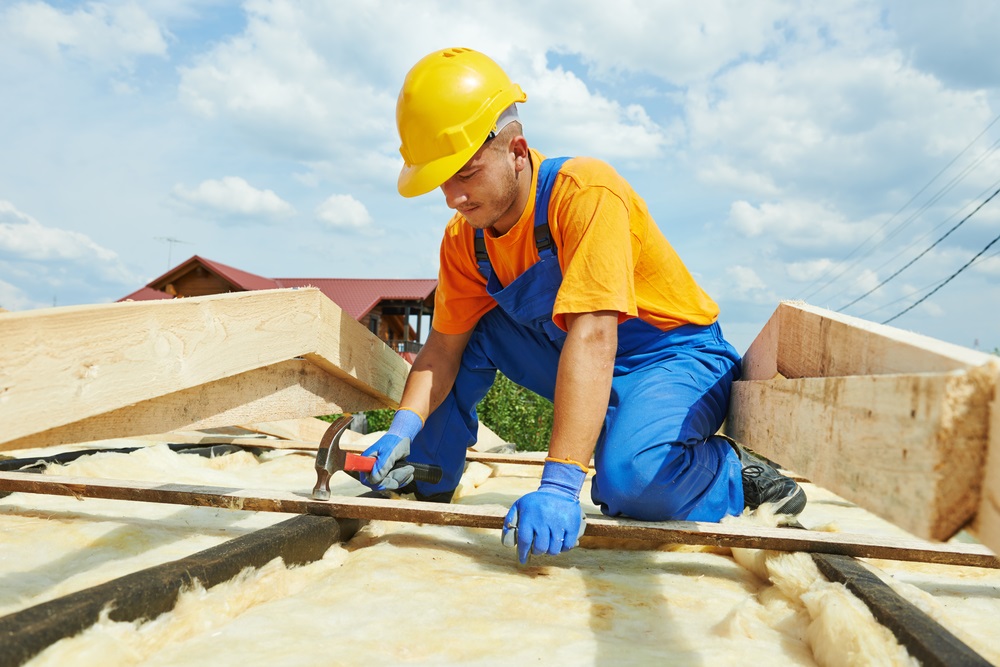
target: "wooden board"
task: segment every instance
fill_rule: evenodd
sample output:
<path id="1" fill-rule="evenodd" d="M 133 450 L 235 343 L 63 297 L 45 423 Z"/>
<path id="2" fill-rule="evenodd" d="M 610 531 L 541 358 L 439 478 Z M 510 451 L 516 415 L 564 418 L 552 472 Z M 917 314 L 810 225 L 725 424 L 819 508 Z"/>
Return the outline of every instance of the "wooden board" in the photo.
<path id="1" fill-rule="evenodd" d="M 283 419 L 303 414 L 329 414 L 343 412 L 348 405 L 353 410 L 381 408 L 385 405 L 377 398 L 336 379 L 304 359 L 294 359 L 132 404 L 106 413 L 19 438 L 0 443 L 0 451 L 89 442 L 94 440 L 227 426 L 251 420 Z M 324 422 L 314 420 L 321 436 Z M 291 435 L 290 427 L 286 426 L 282 432 Z M 315 428 L 308 432 L 311 438 L 316 432 Z M 275 430 L 277 423 L 272 422 L 270 430 Z"/>
<path id="2" fill-rule="evenodd" d="M 409 364 L 326 297 L 316 288 L 248 292 L 183 299 L 67 307 L 9 314 L 0 319 L 0 423 L 4 423 L 3 441 L 15 440 L 147 401 L 302 357 L 328 374 L 330 383 L 342 382 L 368 395 L 385 407 L 397 404 Z M 316 416 L 305 408 L 293 417 Z"/>
<path id="3" fill-rule="evenodd" d="M 252 432 L 289 440 L 295 440 L 316 443 L 317 447 L 324 434 L 330 425 L 328 422 L 312 417 L 294 419 L 287 419 L 275 421 L 259 421 L 254 423 L 240 424 L 239 427 Z M 348 411 L 341 409 L 331 409 L 327 414 L 336 414 Z M 358 404 L 361 400 L 356 400 L 349 403 Z M 327 405 L 333 408 L 333 403 Z"/>
<path id="4" fill-rule="evenodd" d="M 508 507 L 496 505 L 452 505 L 402 500 L 390 500 L 361 497 L 335 497 L 328 501 L 313 501 L 305 489 L 301 494 L 288 492 L 53 476 L 28 473 L 0 472 L 0 490 L 4 491 L 217 507 L 242 510 L 298 513 L 349 518 L 501 529 Z M 914 540 L 886 540 L 867 535 L 815 532 L 806 530 L 682 521 L 649 522 L 590 515 L 587 520 L 585 536 L 713 546 L 829 553 L 852 556 L 997 568 L 1000 564 L 991 550 L 977 545 L 953 544 L 944 545 Z"/>
<path id="5" fill-rule="evenodd" d="M 994 356 L 921 335 L 798 302 L 786 301 L 781 303 L 744 355 L 743 380 L 768 380 L 778 374 L 787 378 L 820 377 L 955 371 L 996 362 Z"/>
<path id="6" fill-rule="evenodd" d="M 877 621 L 890 630 L 912 657 L 916 658 L 923 667 L 946 667 L 957 665 L 972 667 L 989 667 L 989 662 L 929 616 L 896 592 L 863 564 L 851 558 L 838 555 L 813 553 L 812 558 L 827 579 L 844 584 L 851 592 L 866 604 Z"/>
<path id="7" fill-rule="evenodd" d="M 984 470 L 982 490 L 978 512 L 973 527 L 978 539 L 1000 553 L 1000 386 L 997 387 L 991 406 L 991 437 Z"/>
<path id="8" fill-rule="evenodd" d="M 743 444 L 820 485 L 925 539 L 948 539 L 976 514 L 989 433 L 988 399 L 993 389 L 988 379 L 973 371 L 969 373 L 788 379 L 735 383 L 726 432 Z"/>
<path id="9" fill-rule="evenodd" d="M 735 384 L 725 429 L 728 434 L 766 456 L 924 538 L 947 539 L 978 514 L 985 540 L 992 548 L 1000 548 L 1000 513 L 990 514 L 980 506 L 996 494 L 997 481 L 983 480 L 989 451 L 1000 449 L 1000 431 L 995 414 L 1000 361 L 991 355 L 800 303 L 782 302 L 746 353 L 743 379 Z"/>
<path id="10" fill-rule="evenodd" d="M 299 516 L 178 560 L 145 569 L 87 589 L 27 608 L 0 618 L 0 667 L 21 665 L 55 642 L 74 635 L 96 623 L 105 609 L 112 621 L 125 622 L 154 618 L 174 608 L 178 595 L 197 581 L 206 589 L 231 579 L 245 568 L 260 568 L 279 556 L 289 567 L 319 560 L 333 543 L 351 539 L 358 527 L 358 521 Z"/>

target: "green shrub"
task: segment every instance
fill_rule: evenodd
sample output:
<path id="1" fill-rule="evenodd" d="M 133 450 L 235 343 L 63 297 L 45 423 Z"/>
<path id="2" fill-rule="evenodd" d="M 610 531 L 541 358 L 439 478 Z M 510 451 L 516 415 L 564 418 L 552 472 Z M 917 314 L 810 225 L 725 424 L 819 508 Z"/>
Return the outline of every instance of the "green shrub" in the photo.
<path id="1" fill-rule="evenodd" d="M 505 441 L 514 443 L 519 451 L 547 451 L 553 422 L 553 406 L 548 400 L 514 383 L 502 374 L 497 372 L 496 381 L 478 407 L 479 419 Z"/>
<path id="2" fill-rule="evenodd" d="M 553 406 L 548 400 L 512 382 L 501 373 L 497 373 L 496 380 L 490 390 L 478 406 L 478 415 L 481 421 L 502 439 L 515 444 L 519 451 L 547 451 L 553 420 Z M 388 430 L 395 410 L 390 409 L 366 411 L 369 432 Z M 340 415 L 327 415 L 319 418 L 329 422 L 335 421 Z"/>

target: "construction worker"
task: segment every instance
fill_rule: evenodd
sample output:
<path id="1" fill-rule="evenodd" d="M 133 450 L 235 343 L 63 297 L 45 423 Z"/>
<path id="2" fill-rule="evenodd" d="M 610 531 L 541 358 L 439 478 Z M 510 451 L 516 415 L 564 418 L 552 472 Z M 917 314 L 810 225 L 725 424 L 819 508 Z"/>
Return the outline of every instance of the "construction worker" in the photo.
<path id="1" fill-rule="evenodd" d="M 378 461 L 364 482 L 373 488 L 413 491 L 418 499 L 449 502 L 463 472 L 466 449 L 475 443 L 478 427 L 476 408 L 500 371 L 514 382 L 554 402 L 554 424 L 539 489 L 516 500 L 506 518 L 502 541 L 516 547 L 522 564 L 530 553 L 557 554 L 576 545 L 586 523 L 578 500 L 593 455 L 592 499 L 606 515 L 648 520 L 717 520 L 769 502 L 780 513 L 796 515 L 806 505 L 803 490 L 793 481 L 717 433 L 728 410 L 731 384 L 740 374 L 740 357 L 720 332 L 717 304 L 698 286 L 629 184 L 605 162 L 583 157 L 548 160 L 527 145 L 516 108 L 527 96 L 487 55 L 455 47 L 433 53 L 420 60 L 407 74 L 397 101 L 397 122 L 404 165 L 398 179 L 398 192 L 409 198 L 439 188 L 455 213 L 445 228 L 432 331 L 411 369 L 391 428 L 364 453 Z M 403 459 L 439 465 L 445 471 L 439 484 L 416 483 Z"/>

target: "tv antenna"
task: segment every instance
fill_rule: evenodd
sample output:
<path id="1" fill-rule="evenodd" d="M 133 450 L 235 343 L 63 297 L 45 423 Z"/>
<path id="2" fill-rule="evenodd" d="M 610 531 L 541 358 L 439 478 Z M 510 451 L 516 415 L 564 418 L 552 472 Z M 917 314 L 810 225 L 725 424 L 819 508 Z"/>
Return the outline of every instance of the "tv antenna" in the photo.
<path id="1" fill-rule="evenodd" d="M 171 237 L 153 237 L 157 240 L 165 242 L 168 244 L 167 270 L 171 269 L 172 259 L 172 249 L 175 244 L 180 244 L 193 245 L 191 243 Z"/>

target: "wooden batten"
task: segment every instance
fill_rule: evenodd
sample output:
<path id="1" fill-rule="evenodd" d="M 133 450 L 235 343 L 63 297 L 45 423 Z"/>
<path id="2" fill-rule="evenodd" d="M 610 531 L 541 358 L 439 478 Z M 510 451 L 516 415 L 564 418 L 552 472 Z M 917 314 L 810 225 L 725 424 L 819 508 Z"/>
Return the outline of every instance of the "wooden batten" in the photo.
<path id="1" fill-rule="evenodd" d="M 96 440 L 204 429 L 267 420 L 291 420 L 303 414 L 329 414 L 386 407 L 385 402 L 343 382 L 331 380 L 331 376 L 304 359 L 295 359 L 143 401 L 69 424 L 0 443 L 0 451 L 89 442 Z M 293 428 L 294 420 L 287 423 L 268 421 L 255 429 L 249 424 L 246 429 L 294 440 L 319 440 L 326 422 L 313 419 L 318 425 L 305 433 L 305 427 Z"/>
<path id="2" fill-rule="evenodd" d="M 749 447 L 921 537 L 946 540 L 976 515 L 983 500 L 994 496 L 997 482 L 984 481 L 983 471 L 990 448 L 996 449 L 1000 435 L 992 412 L 1000 364 L 993 356 L 800 303 L 782 302 L 744 357 L 744 379 L 735 384 L 726 432 Z M 1000 549 L 1000 538 L 985 538 L 993 550 Z M 979 523 L 999 525 L 994 518 Z"/>
<path id="3" fill-rule="evenodd" d="M 337 411 L 351 411 L 396 405 L 409 367 L 405 361 L 327 298 L 316 288 L 246 292 L 185 299 L 58 308 L 5 315 L 0 321 L 0 422 L 4 424 L 3 443 L 91 419 L 103 437 L 312 416 Z M 261 370 L 304 357 L 316 371 L 299 373 L 292 401 L 280 397 L 290 367 L 271 372 Z M 91 441 L 84 423 L 73 437 Z M 140 404 L 152 410 L 152 416 L 130 409 Z M 132 418 L 146 423 L 140 430 L 131 430 Z M 116 423 L 113 434 L 105 430 Z"/>
<path id="4" fill-rule="evenodd" d="M 253 432 L 288 440 L 315 443 L 317 447 L 331 423 L 312 417 L 293 419 L 286 419 L 271 421 L 258 421 L 254 423 L 239 424 L 240 428 Z M 385 406 L 375 404 L 370 407 L 364 407 L 361 400 L 342 401 L 339 405 L 328 404 L 324 414 L 334 414 L 348 412 L 342 406 L 346 404 L 356 405 L 354 411 L 380 408 Z"/>

